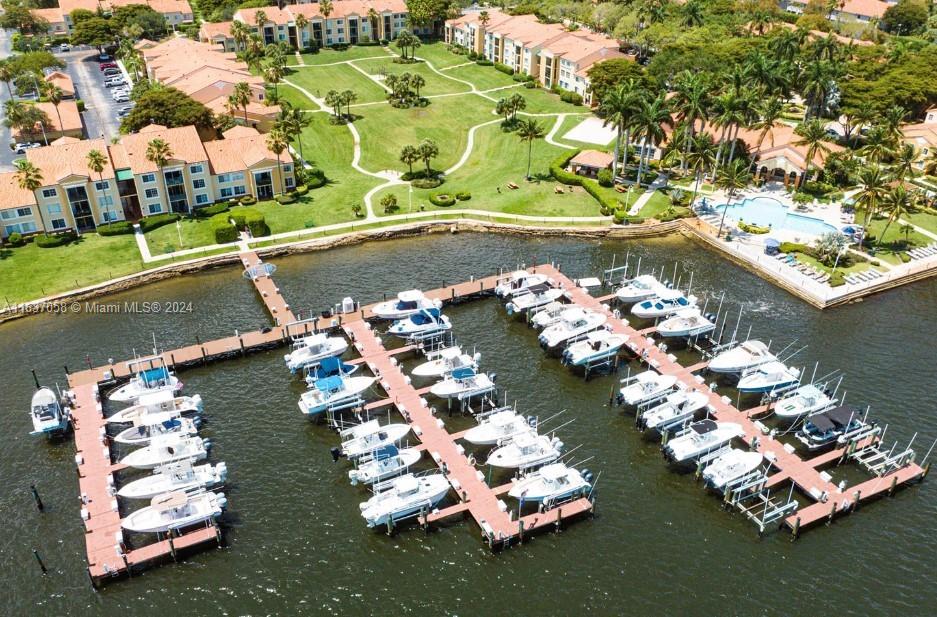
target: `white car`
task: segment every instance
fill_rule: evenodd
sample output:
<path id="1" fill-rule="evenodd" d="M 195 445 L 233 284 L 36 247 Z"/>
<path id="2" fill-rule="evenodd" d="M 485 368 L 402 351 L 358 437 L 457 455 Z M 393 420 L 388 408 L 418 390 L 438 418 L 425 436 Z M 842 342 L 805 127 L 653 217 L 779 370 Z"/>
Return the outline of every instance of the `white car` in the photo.
<path id="1" fill-rule="evenodd" d="M 117 103 L 125 103 L 130 101 L 129 95 L 125 93 L 121 93 L 120 95 L 114 97 L 114 101 Z"/>

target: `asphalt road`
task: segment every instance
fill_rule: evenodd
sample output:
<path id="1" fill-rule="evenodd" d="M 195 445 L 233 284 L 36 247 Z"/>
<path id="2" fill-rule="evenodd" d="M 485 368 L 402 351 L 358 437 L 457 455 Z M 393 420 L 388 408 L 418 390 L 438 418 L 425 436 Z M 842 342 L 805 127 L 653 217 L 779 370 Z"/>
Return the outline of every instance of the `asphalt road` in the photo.
<path id="1" fill-rule="evenodd" d="M 119 135 L 120 122 L 117 116 L 117 110 L 128 103 L 117 104 L 113 101 L 110 90 L 104 86 L 104 78 L 96 58 L 99 53 L 95 50 L 77 50 L 57 55 L 66 62 L 66 69 L 75 84 L 77 96 L 85 102 L 85 111 L 83 115 L 87 137 L 91 139 L 103 137 L 108 140 Z"/>
<path id="2" fill-rule="evenodd" d="M 13 160 L 17 157 L 9 147 L 9 143 L 12 141 L 11 130 L 0 122 L 0 171 L 10 171 L 14 169 Z M 0 57 L 5 58 L 9 56 L 11 51 L 11 38 L 12 32 L 0 28 Z M 0 111 L 5 103 L 9 98 L 5 84 L 0 86 Z"/>

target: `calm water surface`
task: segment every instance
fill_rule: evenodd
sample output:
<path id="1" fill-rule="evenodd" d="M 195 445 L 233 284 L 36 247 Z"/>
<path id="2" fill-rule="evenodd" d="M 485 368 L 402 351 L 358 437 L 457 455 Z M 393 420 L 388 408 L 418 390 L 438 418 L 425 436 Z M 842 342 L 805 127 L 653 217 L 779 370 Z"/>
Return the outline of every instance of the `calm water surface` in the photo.
<path id="1" fill-rule="evenodd" d="M 597 518 L 571 524 L 560 535 L 546 534 L 496 556 L 488 552 L 473 521 L 455 521 L 428 535 L 411 528 L 391 537 L 366 530 L 357 511 L 367 493 L 346 483 L 347 463 L 333 464 L 328 452 L 338 438 L 323 426 L 304 421 L 295 405 L 302 385 L 283 368 L 282 349 L 182 373 L 188 392 L 204 396 L 208 421 L 202 433 L 214 440 L 213 461 L 225 460 L 230 470 L 225 545 L 92 592 L 87 577 L 71 440 L 53 445 L 30 438 L 27 413 L 34 366 L 46 383 L 63 382 L 63 368 L 150 352 L 155 339 L 160 349 L 265 325 L 267 317 L 251 286 L 232 268 L 153 285 L 100 300 L 104 302 L 167 300 L 192 301 L 192 314 L 40 316 L 0 327 L 0 453 L 0 518 L 0 578 L 4 583 L 4 615 L 264 615 L 271 614 L 564 615 L 588 611 L 594 614 L 673 615 L 929 615 L 937 604 L 932 574 L 937 546 L 933 523 L 937 508 L 932 482 L 914 486 L 790 543 L 786 532 L 760 538 L 742 516 L 727 513 L 689 477 L 668 472 L 655 445 L 636 434 L 629 418 L 606 406 L 612 377 L 581 381 L 540 351 L 533 331 L 512 320 L 491 299 L 448 309 L 462 345 L 477 346 L 485 365 L 525 412 L 546 416 L 566 408 L 563 440 L 601 473 Z M 890 436 L 906 443 L 916 431 L 922 456 L 937 432 L 933 401 L 937 281 L 919 283 L 846 307 L 822 313 L 682 238 L 633 243 L 459 235 L 389 242 L 280 259 L 276 279 L 295 309 L 320 310 L 349 295 L 365 303 L 405 288 L 428 288 L 518 264 L 557 259 L 572 276 L 594 275 L 626 250 L 694 278 L 694 292 L 702 297 L 726 294 L 726 305 L 761 339 L 810 346 L 796 357 L 801 365 L 844 370 L 849 401 L 870 404 Z M 28 488 L 37 481 L 47 512 L 35 511 Z M 42 577 L 30 551 L 39 549 L 51 571 Z M 453 418 L 450 429 L 468 426 L 468 420 Z"/>

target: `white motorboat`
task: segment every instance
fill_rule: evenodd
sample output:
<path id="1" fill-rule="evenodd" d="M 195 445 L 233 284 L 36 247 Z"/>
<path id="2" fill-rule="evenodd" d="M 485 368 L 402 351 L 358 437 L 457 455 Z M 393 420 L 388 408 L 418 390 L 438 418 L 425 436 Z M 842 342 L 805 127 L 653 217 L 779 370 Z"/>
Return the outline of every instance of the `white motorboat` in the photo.
<path id="1" fill-rule="evenodd" d="M 414 289 L 398 293 L 396 300 L 382 302 L 375 305 L 372 311 L 375 316 L 381 319 L 394 320 L 402 319 L 414 315 L 424 309 L 440 309 L 443 305 L 439 299 L 433 300 L 426 297 L 421 290 Z"/>
<path id="2" fill-rule="evenodd" d="M 123 445 L 144 446 L 150 443 L 152 439 L 167 435 L 196 435 L 198 432 L 199 420 L 181 417 L 170 412 L 164 414 L 155 414 L 143 416 L 135 421 L 133 426 L 122 431 L 114 437 L 115 442 Z"/>
<path id="3" fill-rule="evenodd" d="M 143 396 L 160 392 L 177 392 L 183 388 L 183 383 L 164 366 L 140 371 L 128 383 L 109 393 L 108 400 L 115 402 L 134 402 Z"/>
<path id="4" fill-rule="evenodd" d="M 708 398 L 704 393 L 693 391 L 694 392 L 677 391 L 667 396 L 663 402 L 643 412 L 640 418 L 640 422 L 646 430 L 663 430 L 692 420 L 698 412 L 708 404 Z"/>
<path id="5" fill-rule="evenodd" d="M 717 491 L 722 491 L 727 487 L 755 471 L 762 463 L 764 456 L 760 453 L 732 448 L 707 465 L 702 472 L 702 476 L 706 485 Z"/>
<path id="6" fill-rule="evenodd" d="M 340 436 L 343 442 L 337 452 L 333 451 L 333 458 L 337 459 L 339 454 L 354 459 L 370 454 L 385 446 L 397 444 L 409 434 L 410 426 L 406 424 L 394 424 L 380 425 L 379 420 L 371 420 L 341 431 Z"/>
<path id="7" fill-rule="evenodd" d="M 645 319 L 655 319 L 672 315 L 683 309 L 695 308 L 697 299 L 693 294 L 688 297 L 678 290 L 672 290 L 668 289 L 662 291 L 655 296 L 634 305 L 630 312 L 637 317 Z"/>
<path id="8" fill-rule="evenodd" d="M 660 322 L 657 326 L 656 330 L 659 335 L 666 338 L 681 337 L 695 337 L 710 333 L 715 329 L 715 324 L 697 308 L 691 308 L 678 311 L 670 317 Z"/>
<path id="9" fill-rule="evenodd" d="M 163 465 L 185 460 L 196 461 L 204 459 L 211 442 L 197 437 L 178 435 L 168 435 L 155 438 L 146 446 L 129 453 L 120 460 L 120 464 L 140 469 L 150 469 Z"/>
<path id="10" fill-rule="evenodd" d="M 228 503 L 223 493 L 205 492 L 192 494 L 177 491 L 156 496 L 151 500 L 151 505 L 132 512 L 121 521 L 121 526 L 128 531 L 142 533 L 160 533 L 188 527 L 218 518 Z"/>
<path id="11" fill-rule="evenodd" d="M 532 287 L 542 285 L 548 282 L 548 277 L 544 274 L 532 273 L 522 270 L 518 270 L 511 273 L 498 281 L 495 288 L 495 292 L 497 296 L 507 299 L 519 294 Z"/>
<path id="12" fill-rule="evenodd" d="M 485 373 L 477 373 L 472 367 L 462 367 L 455 370 L 430 388 L 430 393 L 440 398 L 463 400 L 488 393 L 496 389 L 493 378 Z"/>
<path id="13" fill-rule="evenodd" d="M 32 397 L 30 414 L 33 426 L 32 435 L 52 435 L 63 432 L 67 429 L 69 420 L 69 412 L 67 407 L 63 407 L 54 391 L 47 387 L 42 387 L 35 392 Z"/>
<path id="14" fill-rule="evenodd" d="M 657 280 L 653 275 L 640 275 L 625 282 L 615 293 L 616 296 L 620 303 L 628 304 L 642 301 L 653 297 L 667 289 L 665 285 Z"/>
<path id="15" fill-rule="evenodd" d="M 375 382 L 375 378 L 366 376 L 348 377 L 333 376 L 317 380 L 307 391 L 302 394 L 298 406 L 305 415 L 314 415 L 330 409 L 336 410 L 354 406 L 362 402 L 361 393 L 366 390 Z"/>
<path id="16" fill-rule="evenodd" d="M 308 368 L 305 380 L 308 386 L 313 386 L 318 380 L 330 377 L 346 377 L 351 375 L 359 368 L 360 364 L 349 364 L 342 362 L 340 358 L 334 356 L 323 359 L 317 366 Z"/>
<path id="17" fill-rule="evenodd" d="M 742 373 L 736 388 L 743 393 L 766 393 L 778 391 L 799 384 L 800 370 L 794 367 L 788 367 L 779 361 L 773 361 L 761 364 Z"/>
<path id="18" fill-rule="evenodd" d="M 549 326 L 559 321 L 561 316 L 564 311 L 569 309 L 570 305 L 556 301 L 549 303 L 533 314 L 529 321 L 530 325 L 536 328 L 541 329 Z"/>
<path id="19" fill-rule="evenodd" d="M 719 353 L 712 358 L 708 365 L 708 370 L 715 373 L 726 374 L 737 374 L 764 363 L 776 360 L 775 356 L 771 354 L 766 344 L 757 340 L 747 340 L 736 346 Z"/>
<path id="20" fill-rule="evenodd" d="M 660 374 L 653 370 L 648 370 L 620 382 L 625 385 L 620 389 L 619 399 L 622 404 L 628 406 L 636 406 L 660 397 L 672 389 L 677 381 L 676 376 Z"/>
<path id="21" fill-rule="evenodd" d="M 828 395 L 820 388 L 812 383 L 801 386 L 774 404 L 773 412 L 779 419 L 790 420 L 820 412 L 832 406 L 836 401 Z"/>
<path id="22" fill-rule="evenodd" d="M 284 359 L 290 372 L 294 373 L 303 368 L 308 368 L 316 366 L 324 359 L 335 356 L 339 356 L 347 350 L 348 342 L 342 337 L 329 336 L 323 333 L 319 333 L 304 337 L 295 343 L 291 352 L 284 355 Z"/>
<path id="23" fill-rule="evenodd" d="M 842 405 L 807 417 L 802 428 L 794 436 L 810 450 L 816 450 L 836 445 L 840 445 L 876 434 L 880 431 L 875 422 L 871 421 L 867 423 L 858 411 L 848 406 Z"/>
<path id="24" fill-rule="evenodd" d="M 408 474 L 374 485 L 375 495 L 359 505 L 361 514 L 370 528 L 396 522 L 417 515 L 422 511 L 427 513 L 444 498 L 450 488 L 448 480 L 440 473 L 418 476 Z"/>
<path id="25" fill-rule="evenodd" d="M 521 433 L 528 432 L 536 433 L 530 419 L 518 414 L 511 407 L 489 412 L 479 419 L 478 425 L 466 431 L 462 438 L 471 443 L 477 445 L 494 445 L 502 441 L 510 439 Z"/>
<path id="26" fill-rule="evenodd" d="M 543 284 L 530 287 L 523 291 L 514 295 L 512 300 L 506 304 L 506 309 L 509 316 L 515 313 L 524 313 L 548 304 L 559 299 L 565 292 L 561 289 L 555 288 L 547 284 Z"/>
<path id="27" fill-rule="evenodd" d="M 188 460 L 160 466 L 155 469 L 153 474 L 133 481 L 123 486 L 118 492 L 118 496 L 127 499 L 150 499 L 158 495 L 175 491 L 191 491 L 208 488 L 222 484 L 226 480 L 227 469 L 225 463 L 220 462 L 213 466 L 209 464 L 194 466 Z"/>
<path id="28" fill-rule="evenodd" d="M 389 445 L 376 450 L 372 454 L 359 459 L 357 468 L 348 471 L 348 476 L 352 485 L 363 484 L 372 484 L 400 474 L 419 461 L 421 457 L 421 451 L 414 448 L 399 449 L 394 445 Z"/>
<path id="29" fill-rule="evenodd" d="M 705 419 L 691 424 L 681 433 L 669 441 L 664 447 L 664 455 L 674 463 L 687 463 L 726 445 L 733 439 L 744 435 L 744 430 L 740 424 L 728 422 L 717 422 L 709 419 Z"/>
<path id="30" fill-rule="evenodd" d="M 560 320 L 542 331 L 538 338 L 541 345 L 546 348 L 551 349 L 563 345 L 571 339 L 581 336 L 598 328 L 605 324 L 607 320 L 607 314 L 596 311 L 576 307 L 565 310 L 562 314 Z"/>
<path id="31" fill-rule="evenodd" d="M 561 463 L 553 463 L 544 466 L 537 471 L 527 475 L 515 483 L 509 491 L 509 496 L 520 501 L 542 503 L 549 505 L 561 501 L 587 495 L 591 490 L 591 473 L 573 468 Z"/>
<path id="32" fill-rule="evenodd" d="M 584 339 L 570 344 L 563 354 L 564 363 L 574 366 L 581 366 L 610 359 L 615 356 L 628 339 L 626 335 L 615 333 L 609 330 L 601 328 L 587 334 Z"/>
<path id="33" fill-rule="evenodd" d="M 203 403 L 200 395 L 175 397 L 171 391 L 163 391 L 158 393 L 141 396 L 136 404 L 123 409 L 108 417 L 105 422 L 112 424 L 125 423 L 131 423 L 148 416 L 167 414 L 177 416 L 200 413 L 203 407 Z"/>
<path id="34" fill-rule="evenodd" d="M 525 469 L 549 463 L 560 457 L 564 443 L 557 437 L 550 437 L 546 435 L 538 435 L 532 431 L 517 434 L 507 442 L 492 451 L 488 456 L 487 464 L 498 468 Z"/>
<path id="35" fill-rule="evenodd" d="M 473 356 L 463 353 L 459 346 L 452 346 L 425 354 L 428 360 L 414 368 L 411 374 L 418 377 L 442 377 L 457 369 L 466 367 L 476 369 L 481 356 L 478 352 Z"/>
<path id="36" fill-rule="evenodd" d="M 441 313 L 439 309 L 424 309 L 409 317 L 395 321 L 388 329 L 388 333 L 399 337 L 408 338 L 414 336 L 427 336 L 451 330 L 451 324 L 449 318 Z"/>

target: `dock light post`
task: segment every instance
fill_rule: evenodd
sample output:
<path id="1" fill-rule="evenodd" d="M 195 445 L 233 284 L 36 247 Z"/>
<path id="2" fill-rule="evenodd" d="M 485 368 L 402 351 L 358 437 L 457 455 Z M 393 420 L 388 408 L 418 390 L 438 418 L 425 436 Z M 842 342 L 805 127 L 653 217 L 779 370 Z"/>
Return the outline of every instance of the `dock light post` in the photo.
<path id="1" fill-rule="evenodd" d="M 411 183 L 408 187 L 408 213 L 412 213 L 412 194 L 413 192 L 412 185 Z"/>
<path id="2" fill-rule="evenodd" d="M 179 220 L 176 221 L 176 226 L 179 240 L 180 248 L 180 249 L 183 248 L 183 243 L 181 233 L 181 224 Z"/>
<path id="3" fill-rule="evenodd" d="M 838 266 L 838 263 L 843 253 L 847 251 L 847 247 L 844 245 L 837 253 L 832 272 L 835 273 Z"/>

